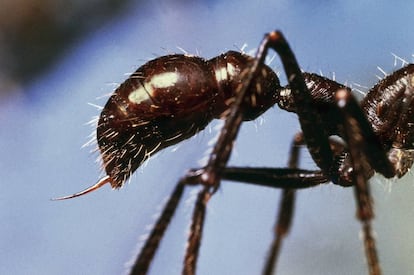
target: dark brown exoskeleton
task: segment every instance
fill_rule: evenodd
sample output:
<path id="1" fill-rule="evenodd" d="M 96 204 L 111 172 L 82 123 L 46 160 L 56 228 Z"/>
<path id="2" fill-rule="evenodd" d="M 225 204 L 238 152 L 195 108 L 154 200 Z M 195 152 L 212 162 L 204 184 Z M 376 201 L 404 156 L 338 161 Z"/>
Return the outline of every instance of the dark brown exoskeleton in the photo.
<path id="1" fill-rule="evenodd" d="M 103 109 L 97 127 L 98 144 L 102 155 L 105 169 L 109 177 L 112 187 L 116 188 L 121 187 L 127 178 L 152 154 L 167 147 L 190 137 L 206 127 L 212 119 L 219 118 L 229 107 L 235 95 L 235 89 L 240 82 L 239 73 L 252 58 L 237 52 L 229 52 L 207 61 L 199 57 L 182 55 L 173 55 L 161 57 L 151 61 L 141 67 L 115 91 Z M 263 86 L 263 92 L 257 97 L 258 91 L 254 91 L 252 95 L 258 101 L 254 104 L 245 103 L 244 120 L 254 119 L 275 103 L 275 97 L 273 91 L 280 87 L 276 76 L 270 68 L 263 67 L 263 76 L 255 80 Z"/>
<path id="2" fill-rule="evenodd" d="M 360 104 L 353 97 L 349 88 L 334 81 L 312 73 L 302 73 L 291 49 L 281 33 L 276 31 L 266 35 L 259 48 L 255 59 L 239 52 L 230 51 L 207 61 L 199 57 L 184 55 L 168 55 L 150 61 L 141 67 L 116 90 L 103 109 L 97 127 L 97 140 L 107 175 L 95 185 L 81 192 L 57 199 L 65 199 L 83 195 L 109 182 L 113 188 L 119 188 L 142 163 L 156 152 L 190 137 L 205 128 L 210 121 L 217 117 L 226 120 L 206 167 L 191 170 L 178 183 L 131 270 L 131 274 L 146 274 L 161 239 L 173 216 L 186 185 L 200 184 L 204 186 L 198 197 L 194 210 L 182 274 L 194 274 L 201 240 L 207 202 L 217 189 L 222 179 L 284 189 L 275 230 L 275 236 L 263 274 L 272 274 L 282 240 L 289 230 L 294 210 L 295 190 L 332 182 L 337 185 L 354 187 L 357 204 L 357 217 L 362 222 L 364 244 L 370 275 L 377 275 L 381 273 L 371 226 L 373 211 L 368 181 L 376 171 L 386 177 L 401 177 L 408 172 L 414 161 L 414 64 L 409 64 L 386 77 L 371 89 Z M 294 139 L 287 168 L 266 168 L 228 167 L 227 163 L 241 123 L 247 120 L 253 120 L 275 104 L 283 109 L 297 114 L 302 130 Z M 276 75 L 264 62 L 268 49 L 274 49 L 281 58 L 289 83 L 285 88 L 281 86 Z M 299 146 L 305 144 L 320 170 L 312 171 L 297 168 Z M 338 135 L 343 142 L 330 138 Z"/>

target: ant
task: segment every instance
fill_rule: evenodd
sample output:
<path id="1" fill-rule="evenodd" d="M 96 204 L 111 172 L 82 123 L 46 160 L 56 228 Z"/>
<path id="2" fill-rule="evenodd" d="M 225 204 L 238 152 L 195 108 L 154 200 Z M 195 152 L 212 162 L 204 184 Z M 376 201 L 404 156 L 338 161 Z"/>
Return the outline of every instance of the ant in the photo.
<path id="1" fill-rule="evenodd" d="M 224 119 L 225 123 L 205 167 L 191 170 L 178 182 L 135 262 L 130 274 L 146 274 L 153 257 L 181 199 L 185 186 L 202 184 L 203 188 L 199 193 L 195 204 L 183 267 L 183 274 L 195 274 L 207 204 L 220 185 L 221 180 L 236 181 L 283 189 L 274 235 L 263 274 L 273 274 L 282 241 L 289 230 L 294 211 L 295 191 L 331 182 L 344 187 L 353 186 L 357 205 L 357 217 L 362 224 L 363 240 L 368 267 L 370 275 L 380 275 L 381 271 L 371 224 L 374 214 L 368 181 L 376 171 L 387 178 L 401 177 L 408 172 L 414 161 L 414 64 L 409 64 L 384 78 L 370 90 L 359 105 L 349 88 L 327 78 L 311 73 L 302 72 L 288 43 L 280 31 L 274 31 L 265 35 L 254 58 L 238 52 L 230 51 L 208 61 L 196 56 L 184 55 L 167 55 L 152 60 L 142 66 L 117 88 L 103 109 L 97 125 L 97 139 L 106 175 L 96 184 L 81 192 L 55 199 L 59 200 L 81 196 L 108 183 L 114 188 L 120 188 L 135 170 L 154 153 L 188 138 L 205 128 L 214 119 Z M 242 122 L 255 119 L 275 104 L 287 111 L 297 113 L 302 132 L 294 136 L 287 168 L 239 167 L 228 167 L 227 163 L 235 140 Z M 280 56 L 289 84 L 282 88 L 277 75 L 263 62 L 270 48 Z M 321 170 L 306 170 L 297 168 L 300 145 L 306 145 L 314 161 Z"/>

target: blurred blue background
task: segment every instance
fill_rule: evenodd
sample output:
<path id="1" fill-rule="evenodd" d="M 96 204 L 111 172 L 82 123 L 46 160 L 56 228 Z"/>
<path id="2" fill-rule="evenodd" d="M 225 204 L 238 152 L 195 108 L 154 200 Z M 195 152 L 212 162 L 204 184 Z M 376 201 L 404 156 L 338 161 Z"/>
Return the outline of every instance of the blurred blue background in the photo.
<path id="1" fill-rule="evenodd" d="M 209 147 L 208 142 L 217 134 L 216 123 L 194 138 L 158 154 L 137 171 L 129 184 L 119 191 L 112 191 L 107 187 L 89 195 L 68 201 L 54 202 L 50 198 L 73 193 L 93 184 L 103 174 L 94 160 L 99 156 L 88 152 L 94 147 L 82 148 L 93 128 L 84 124 L 100 112 L 86 103 L 103 105 L 109 93 L 132 72 L 146 61 L 161 55 L 180 51 L 177 47 L 210 58 L 228 50 L 239 49 L 247 42 L 248 50 L 256 47 L 266 32 L 280 28 L 289 41 L 304 71 L 321 72 L 330 77 L 334 72 L 337 80 L 350 85 L 356 83 L 370 87 L 377 81 L 378 65 L 389 73 L 396 69 L 392 52 L 412 63 L 414 50 L 414 26 L 412 22 L 414 4 L 407 1 L 225 1 L 174 1 L 160 0 L 149 3 L 132 2 L 116 16 L 93 26 L 86 34 L 75 39 L 63 55 L 31 80 L 3 88 L 3 92 L 11 92 L 0 100 L 0 174 L 2 178 L 2 191 L 0 195 L 0 274 L 126 274 L 128 264 L 139 249 L 139 239 L 148 232 L 156 214 L 177 180 L 189 167 L 196 167 Z M 355 204 L 352 190 L 333 185 L 299 192 L 293 228 L 284 245 L 277 274 L 367 274 L 360 235 L 360 227 L 355 218 Z M 198 275 L 214 274 L 241 275 L 260 274 L 271 239 L 280 190 L 223 182 L 222 186 L 210 202 L 198 267 Z M 414 246 L 413 174 L 390 182 L 377 175 L 372 181 L 376 213 L 375 227 L 381 263 L 385 274 L 412 274 Z M 291 138 L 300 128 L 295 115 L 273 108 L 255 122 L 245 123 L 240 133 L 230 163 L 235 165 L 284 167 L 286 163 Z M 180 274 L 193 197 L 189 189 L 152 265 L 151 274 Z M 314 168 L 311 158 L 304 153 L 300 167 Z M 281 67 L 277 58 L 270 66 L 279 71 Z"/>

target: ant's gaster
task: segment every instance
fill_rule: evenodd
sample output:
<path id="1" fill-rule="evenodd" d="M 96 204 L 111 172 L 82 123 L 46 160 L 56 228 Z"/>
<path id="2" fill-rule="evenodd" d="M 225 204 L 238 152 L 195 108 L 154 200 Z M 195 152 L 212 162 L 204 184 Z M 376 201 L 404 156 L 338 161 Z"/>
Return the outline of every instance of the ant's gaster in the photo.
<path id="1" fill-rule="evenodd" d="M 275 237 L 270 249 L 263 274 L 273 274 L 282 240 L 289 230 L 294 210 L 295 190 L 332 182 L 337 185 L 354 187 L 357 206 L 357 216 L 362 225 L 364 246 L 370 275 L 380 275 L 381 271 L 371 225 L 373 217 L 372 200 L 369 189 L 368 181 L 376 171 L 386 177 L 401 177 L 408 172 L 414 161 L 414 64 L 409 64 L 383 79 L 371 89 L 360 104 L 353 97 L 349 88 L 334 81 L 315 74 L 302 73 L 293 53 L 281 32 L 275 31 L 266 35 L 259 47 L 255 59 L 239 52 L 230 51 L 207 61 L 199 57 L 184 55 L 170 55 L 157 58 L 143 65 L 117 89 L 106 104 L 99 118 L 97 129 L 97 139 L 106 175 L 95 185 L 81 192 L 57 199 L 67 199 L 82 195 L 109 183 L 114 188 L 119 188 L 142 163 L 156 152 L 190 137 L 205 128 L 211 120 L 218 118 L 225 119 L 225 123 L 211 154 L 207 165 L 203 168 L 190 170 L 178 183 L 131 269 L 131 274 L 146 274 L 161 239 L 172 218 L 180 200 L 185 186 L 199 184 L 204 186 L 198 196 L 194 210 L 183 267 L 183 274 L 195 274 L 198 252 L 200 246 L 207 202 L 218 188 L 221 179 L 243 182 L 283 189 L 280 207 L 275 229 Z M 268 168 L 228 167 L 227 163 L 241 123 L 247 120 L 253 120 L 275 104 L 283 109 L 297 114 L 302 131 L 294 138 L 287 168 Z M 277 75 L 263 63 L 269 49 L 273 49 L 279 54 L 289 82 L 289 86 L 281 87 Z M 320 170 L 311 171 L 298 168 L 299 146 L 305 144 Z M 341 136 L 343 144 L 330 136 Z"/>

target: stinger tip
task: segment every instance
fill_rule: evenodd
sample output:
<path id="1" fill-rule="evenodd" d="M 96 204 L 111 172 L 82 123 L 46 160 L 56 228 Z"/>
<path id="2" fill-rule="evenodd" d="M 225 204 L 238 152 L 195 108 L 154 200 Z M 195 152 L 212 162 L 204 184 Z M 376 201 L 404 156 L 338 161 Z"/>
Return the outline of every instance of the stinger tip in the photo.
<path id="1" fill-rule="evenodd" d="M 104 176 L 106 177 L 101 178 L 95 185 L 91 186 L 84 190 L 77 193 L 71 195 L 54 198 L 51 199 L 52 201 L 63 200 L 69 199 L 81 196 L 91 192 L 98 189 L 104 185 L 108 183 L 110 183 L 110 177 L 108 176 Z"/>

